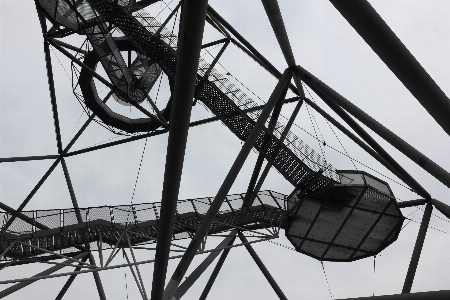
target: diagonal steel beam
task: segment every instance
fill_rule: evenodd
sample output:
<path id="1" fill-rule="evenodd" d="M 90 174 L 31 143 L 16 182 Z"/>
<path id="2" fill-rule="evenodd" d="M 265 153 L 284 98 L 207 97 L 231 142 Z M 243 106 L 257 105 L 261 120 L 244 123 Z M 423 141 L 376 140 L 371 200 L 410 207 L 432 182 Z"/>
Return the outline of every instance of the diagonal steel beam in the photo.
<path id="1" fill-rule="evenodd" d="M 142 291 L 145 298 L 145 300 L 149 298 L 148 297 L 145 288 L 142 278 L 139 268 L 137 264 L 136 258 L 134 254 L 133 248 L 130 241 L 127 233 L 125 233 L 126 240 L 130 250 L 136 270 L 139 280 Z M 125 254 L 125 251 L 124 252 Z"/>
<path id="2" fill-rule="evenodd" d="M 71 181 L 69 172 L 66 164 L 64 158 L 61 158 L 62 162 L 63 171 L 65 176 L 67 185 L 68 187 L 72 202 L 76 214 L 77 220 L 79 223 L 83 223 L 83 222 L 79 209 L 79 207 L 74 191 Z M 96 284 L 100 299 L 102 300 L 106 300 L 106 298 L 98 270 L 93 272 L 94 279 Z M 91 252 L 89 252 L 89 257 L 90 265 L 95 266 L 96 266 L 95 260 Z M 89 249 L 89 245 L 85 245 L 87 246 L 85 247 Z"/>
<path id="3" fill-rule="evenodd" d="M 375 296 L 363 297 L 354 298 L 340 299 L 343 300 L 446 300 L 450 299 L 450 290 L 442 290 L 440 291 L 435 291 L 423 292 L 407 294 L 384 295 L 379 296 Z"/>
<path id="4" fill-rule="evenodd" d="M 448 218 L 450 219 L 450 206 L 446 204 L 442 203 L 442 202 L 435 199 L 431 199 L 430 203 L 443 214 Z"/>
<path id="5" fill-rule="evenodd" d="M 222 267 L 224 262 L 228 255 L 231 249 L 232 248 L 228 248 L 224 250 L 211 275 L 199 299 L 200 300 L 205 300 L 211 289 Z M 229 244 L 232 245 L 232 243 Z"/>
<path id="6" fill-rule="evenodd" d="M 426 234 L 429 224 L 431 217 L 433 207 L 432 204 L 428 203 L 425 209 L 414 248 L 409 267 L 407 273 L 402 291 L 402 294 L 410 293 L 418 263 L 419 261 Z"/>
<path id="7" fill-rule="evenodd" d="M 177 47 L 178 51 L 171 115 L 162 195 L 161 208 L 156 249 L 151 296 L 151 300 L 161 300 L 163 295 L 174 222 L 184 158 L 194 94 L 196 80 L 206 16 L 207 0 L 198 1 L 184 1 L 182 7 L 178 43 Z"/>
<path id="8" fill-rule="evenodd" d="M 217 19 L 229 32 L 235 36 L 238 41 L 248 48 L 250 52 L 254 54 L 267 68 L 272 74 L 276 74 L 275 77 L 280 78 L 281 76 L 281 72 L 280 72 L 264 57 L 246 40 L 224 19 L 210 6 L 207 7 L 208 14 Z"/>
<path id="9" fill-rule="evenodd" d="M 260 173 L 264 160 L 264 156 L 262 152 L 260 152 L 257 159 L 247 190 L 246 195 L 247 200 L 253 197 L 251 192 L 254 192 L 256 183 Z M 268 132 L 273 133 L 283 106 L 286 95 L 289 86 L 286 86 L 281 95 L 279 100 L 275 106 L 272 113 L 270 120 L 268 124 Z M 263 145 L 263 147 L 268 147 L 265 145 Z M 264 144 L 266 144 L 267 140 L 266 141 Z"/>
<path id="10" fill-rule="evenodd" d="M 56 159 L 60 156 L 58 155 L 47 155 L 43 156 L 36 156 L 18 157 L 0 158 L 0 163 L 9 162 L 28 161 L 42 160 L 49 159 Z"/>
<path id="11" fill-rule="evenodd" d="M 361 122 L 372 130 L 429 173 L 448 187 L 450 187 L 450 173 L 434 162 L 426 156 L 399 137 L 349 101 L 322 82 L 320 83 L 324 86 L 320 88 L 329 90 L 328 96 L 334 98 L 332 99 Z M 208 8 L 208 13 L 215 16 L 222 24 L 228 30 L 244 45 L 250 50 L 246 50 L 241 47 L 241 49 L 251 56 L 264 68 L 275 77 L 279 79 L 281 77 L 281 73 L 245 39 L 210 6 Z M 292 85 L 289 86 L 291 90 L 298 95 L 302 95 L 302 92 L 298 90 Z"/>
<path id="12" fill-rule="evenodd" d="M 75 276 L 76 278 L 77 274 L 72 274 L 66 282 L 61 290 L 58 294 L 55 300 L 61 300 L 64 296 L 67 291 L 75 279 Z M 81 264 L 79 264 L 75 269 L 74 271 L 76 272 L 81 270 Z M 80 261 L 84 262 L 86 261 L 88 257 L 86 256 Z"/>
<path id="13" fill-rule="evenodd" d="M 202 240 L 206 235 L 220 208 L 234 182 L 259 135 L 272 109 L 275 105 L 287 84 L 289 83 L 293 73 L 287 68 L 276 86 L 265 107 L 261 113 L 237 157 L 209 208 L 190 243 L 188 248 L 184 254 L 166 288 L 163 299 L 168 300 L 172 299 L 175 292 L 201 244 Z"/>
<path id="14" fill-rule="evenodd" d="M 89 268 L 75 272 L 71 272 L 54 274 L 49 275 L 39 276 L 28 278 L 17 279 L 7 280 L 0 281 L 0 285 L 2 284 L 6 284 L 22 282 L 26 282 L 59 277 L 69 276 L 75 274 L 93 273 L 100 271 L 116 269 L 123 268 L 135 265 L 134 263 L 128 263 L 126 264 L 116 265 L 112 266 L 98 267 L 94 269 Z M 201 254 L 233 248 L 241 246 L 245 244 L 239 244 L 235 245 L 231 245 L 220 249 L 215 249 L 202 251 L 198 251 L 197 254 Z M 136 265 L 144 265 L 142 264 L 155 263 L 155 258 L 150 260 L 146 260 L 137 262 Z M 248 244 L 259 243 L 257 242 L 262 242 L 273 239 L 273 237 L 269 238 L 264 238 L 254 241 L 248 242 Z M 183 255 L 170 256 L 169 259 L 177 259 L 182 258 Z M 9 264 L 7 262 L 4 266 Z"/>
<path id="15" fill-rule="evenodd" d="M 283 54 L 287 63 L 289 67 L 295 67 L 296 63 L 295 64 L 295 59 L 292 51 L 287 33 L 284 24 L 277 0 L 262 0 L 263 5 L 272 27 Z"/>
<path id="16" fill-rule="evenodd" d="M 54 255 L 49 255 L 47 256 L 43 256 L 30 259 L 15 260 L 3 263 L 0 264 L 0 270 L 8 266 L 12 266 L 21 265 L 39 262 L 48 262 L 48 261 L 60 259 L 61 258 Z M 67 253 L 66 256 L 73 257 L 79 254 L 84 253 L 86 252 L 84 251 L 79 251 L 81 252 L 77 252 Z"/>
<path id="17" fill-rule="evenodd" d="M 0 299 L 5 297 L 29 285 L 38 280 L 38 279 L 33 280 L 34 277 L 37 277 L 46 276 L 58 271 L 64 267 L 63 265 L 59 265 L 50 268 L 46 270 L 31 277 L 30 280 L 26 281 L 20 282 L 0 292 Z M 73 258 L 80 259 L 88 255 L 88 253 L 82 253 L 78 255 Z M 63 263 L 69 264 L 71 260 L 68 260 Z"/>
<path id="18" fill-rule="evenodd" d="M 283 300 L 287 300 L 286 296 L 284 294 L 262 261 L 256 253 L 252 246 L 248 243 L 248 241 L 242 233 L 240 231 L 239 236 L 239 237 L 244 244 L 247 250 L 266 278 L 267 280 L 270 284 L 279 298 Z"/>
<path id="19" fill-rule="evenodd" d="M 92 271 L 94 278 L 99 296 L 101 300 L 106 300 L 106 298 L 102 283 L 100 277 L 99 272 L 96 270 Z M 91 252 L 89 252 L 89 260 L 90 264 L 95 266 L 96 264 L 95 260 Z"/>
<path id="20" fill-rule="evenodd" d="M 20 212 L 18 212 L 9 206 L 1 202 L 0 203 L 0 208 L 9 213 L 12 215 L 16 215 L 16 217 L 28 223 L 29 224 L 33 225 L 40 229 L 45 230 L 50 228 L 40 223 L 35 221 L 35 219 L 31 218 Z"/>
<path id="21" fill-rule="evenodd" d="M 136 284 L 141 295 L 143 299 L 143 300 L 147 300 L 148 299 L 146 295 L 143 290 L 143 286 L 142 282 L 139 281 L 135 272 L 132 266 L 132 265 L 129 266 L 129 267 Z M 123 255 L 125 258 L 128 264 L 132 264 L 128 257 L 124 248 L 122 248 Z M 137 267 L 136 264 L 135 266 Z"/>
<path id="22" fill-rule="evenodd" d="M 280 140 L 283 143 L 293 124 L 303 103 L 303 100 L 300 100 L 297 104 L 290 118 L 287 123 L 285 128 L 281 135 Z M 272 166 L 273 165 L 269 162 L 268 162 L 259 179 L 257 183 L 253 188 L 253 192 L 256 193 L 261 190 L 261 188 Z M 246 198 L 249 200 L 244 205 L 251 206 L 253 201 L 257 194 L 253 194 L 251 198 Z"/>
<path id="23" fill-rule="evenodd" d="M 209 266 L 219 255 L 221 251 L 216 251 L 210 253 L 204 261 L 194 270 L 178 288 L 174 295 L 174 298 L 171 300 L 177 300 L 181 298 L 204 272 Z M 227 246 L 232 245 L 234 241 L 235 237 L 237 233 L 237 230 L 233 230 L 229 235 L 229 236 L 224 239 L 216 248 L 217 249 Z"/>
<path id="24" fill-rule="evenodd" d="M 58 153 L 62 155 L 62 146 L 60 128 L 58 112 L 56 100 L 56 96 L 55 92 L 53 76 L 52 65 L 49 44 L 46 40 L 47 28 L 46 24 L 46 20 L 43 14 L 38 10 L 38 14 L 44 39 L 44 50 L 48 81 L 50 96 L 53 115 L 55 130 L 57 145 Z"/>
<path id="25" fill-rule="evenodd" d="M 159 129 L 161 130 L 156 130 L 152 132 L 145 134 L 138 135 L 112 142 L 106 143 L 99 145 L 86 148 L 70 152 L 63 156 L 68 157 L 85 153 L 114 146 L 134 141 L 154 136 L 166 133 L 169 131 L 165 129 Z"/>
<path id="26" fill-rule="evenodd" d="M 415 200 L 411 200 L 407 201 L 399 202 L 397 204 L 399 208 L 404 208 L 416 206 L 427 204 L 429 201 L 430 200 L 422 199 L 419 199 Z M 431 203 L 433 203 L 432 201 Z"/>
<path id="27" fill-rule="evenodd" d="M 51 166 L 39 181 L 33 189 L 24 200 L 21 204 L 18 209 L 14 211 L 14 213 L 11 217 L 5 224 L 2 228 L 0 232 L 6 232 L 9 227 L 17 217 L 19 217 L 23 220 L 25 219 L 23 214 L 18 214 L 18 212 L 21 212 L 46 180 L 50 175 L 56 167 L 61 159 L 61 157 L 59 157 Z M 5 204 L 4 207 L 8 207 Z"/>
<path id="28" fill-rule="evenodd" d="M 367 0 L 353 1 L 349 1 L 329 0 L 335 7 L 387 66 L 443 129 L 450 136 L 450 100 L 426 71 L 370 4 Z"/>
<path id="29" fill-rule="evenodd" d="M 72 184 L 70 177 L 65 160 L 64 158 L 61 159 L 61 163 L 63 170 L 63 172 L 65 177 L 72 203 L 73 207 L 75 208 L 75 212 L 77 219 L 78 222 L 81 223 L 83 222 L 79 209 L 78 203 L 76 198 Z"/>

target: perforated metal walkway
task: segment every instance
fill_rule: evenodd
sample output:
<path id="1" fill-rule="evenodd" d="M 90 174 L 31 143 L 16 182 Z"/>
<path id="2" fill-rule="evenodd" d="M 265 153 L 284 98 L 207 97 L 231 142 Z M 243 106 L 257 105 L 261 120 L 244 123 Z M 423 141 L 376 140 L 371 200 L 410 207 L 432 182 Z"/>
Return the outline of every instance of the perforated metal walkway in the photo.
<path id="1" fill-rule="evenodd" d="M 152 243 L 157 236 L 160 207 L 160 203 L 149 203 L 132 205 L 94 207 L 90 208 L 42 210 L 23 212 L 32 224 L 19 218 L 15 219 L 7 231 L 3 233 L 0 242 L 0 253 L 6 250 L 11 244 L 15 243 L 5 255 L 11 257 L 30 257 L 45 254 L 40 250 L 32 246 L 51 251 L 60 251 L 64 253 L 79 251 L 78 247 L 88 247 L 92 250 L 98 249 L 98 242 L 102 240 L 102 248 L 110 248 L 117 244 L 121 247 L 128 247 L 127 241 L 122 234 L 126 229 L 131 244 Z M 260 191 L 251 207 L 243 207 L 245 194 L 228 195 L 218 214 L 216 221 L 209 230 L 210 234 L 228 231 L 236 227 L 251 229 L 256 229 L 279 226 L 282 221 L 284 214 L 283 206 L 285 195 L 270 191 Z M 196 232 L 197 228 L 210 205 L 212 198 L 206 198 L 178 201 L 173 234 L 173 240 L 188 238 Z M 4 224 L 13 216 L 9 213 L 0 212 L 0 218 Z"/>

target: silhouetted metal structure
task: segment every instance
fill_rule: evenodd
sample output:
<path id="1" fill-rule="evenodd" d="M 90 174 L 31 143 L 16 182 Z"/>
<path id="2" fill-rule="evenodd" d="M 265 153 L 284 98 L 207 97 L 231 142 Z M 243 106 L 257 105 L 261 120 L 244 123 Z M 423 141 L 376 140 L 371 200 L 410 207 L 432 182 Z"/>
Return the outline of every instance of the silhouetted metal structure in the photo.
<path id="1" fill-rule="evenodd" d="M 180 299 L 218 255 L 224 251 L 201 297 L 206 298 L 231 248 L 244 245 L 280 299 L 287 299 L 250 244 L 276 238 L 282 228 L 297 251 L 321 260 L 352 261 L 377 254 L 396 240 L 404 220 L 399 208 L 427 204 L 426 210 L 402 293 L 410 293 L 433 205 L 446 216 L 450 215 L 449 207 L 435 199 L 382 148 L 348 113 L 360 120 L 442 182 L 449 186 L 450 174 L 384 127 L 296 63 L 276 0 L 261 0 L 287 63 L 287 67 L 282 74 L 211 7 L 206 0 L 181 1 L 162 24 L 146 12 L 145 7 L 158 1 L 106 0 L 35 0 L 43 34 L 45 56 L 58 151 L 58 155 L 2 158 L 0 162 L 52 159 L 54 163 L 17 209 L 0 202 L 2 226 L 0 239 L 1 268 L 39 261 L 66 260 L 32 277 L 0 281 L 16 284 L 0 292 L 0 299 L 38 280 L 55 277 L 70 276 L 56 299 L 62 299 L 77 275 L 83 273 L 93 273 L 100 299 L 106 299 L 99 272 L 129 266 L 143 299 Z M 79 208 L 64 158 L 165 133 L 169 134 L 161 203 Z M 449 100 L 368 3 L 362 0 L 357 4 L 331 1 L 349 22 L 444 129 L 448 133 Z M 388 184 L 364 172 L 337 170 L 289 130 L 304 101 L 400 178 L 423 199 L 398 204 Z M 215 197 L 180 201 L 178 195 L 189 127 L 208 123 L 219 120 L 244 143 L 240 152 Z M 216 69 L 216 65 L 229 44 L 233 43 L 279 80 L 266 104 L 260 107 L 232 81 Z M 73 62 L 73 93 L 91 116 L 66 146 L 62 146 L 50 51 L 50 44 Z M 74 208 L 31 211 L 24 210 L 27 204 L 60 162 L 62 166 Z M 136 134 L 128 138 L 72 152 L 72 147 L 93 120 L 115 132 Z M 259 156 L 246 193 L 226 196 L 252 149 L 258 152 Z M 259 191 L 272 165 L 295 188 L 290 197 L 271 191 Z M 159 108 L 148 94 L 161 74 L 167 76 L 172 96 L 164 107 Z M 307 85 L 355 131 L 356 136 L 304 96 L 302 82 Z M 114 111 L 106 102 L 112 97 L 121 104 L 134 107 L 146 117 L 131 118 Z M 189 124 L 191 108 L 197 101 L 216 116 Z M 155 262 L 151 294 L 147 293 L 138 265 Z M 156 251 L 154 259 L 138 262 L 132 250 L 153 243 Z M 225 37 L 207 44 L 201 45 L 205 21 L 210 24 Z M 449 292 L 434 292 L 414 295 L 387 296 L 379 299 L 439 299 Z M 299 101 L 286 127 L 277 120 L 283 104 Z M 211 252 L 210 256 L 182 283 L 194 255 Z M 222 48 L 211 63 L 200 57 L 200 49 L 221 44 Z M 215 249 L 205 250 L 205 237 L 225 233 L 229 234 Z M 190 239 L 190 243 L 180 256 L 169 256 L 171 249 L 177 239 Z M 164 287 L 168 261 L 172 258 L 182 258 L 168 284 Z M 86 44 L 82 47 L 67 44 L 61 39 L 74 34 L 86 36 Z M 179 10 L 181 14 L 178 36 L 165 27 Z M 244 233 L 266 228 L 269 233 L 249 242 Z M 128 263 L 120 265 L 109 265 L 121 249 Z M 101 100 L 99 88 L 100 83 L 110 89 L 106 97 Z M 66 266 L 75 266 L 74 272 L 53 274 Z M 298 96 L 285 100 L 288 88 Z M 92 251 L 98 252 L 100 264 L 96 264 Z M 102 255 L 105 249 L 112 249 L 108 259 Z M 262 164 L 265 159 L 269 163 L 260 176 Z M 108 78 L 99 75 L 100 65 Z M 128 52 L 128 63 L 123 57 L 121 52 Z M 237 236 L 242 244 L 234 243 Z"/>

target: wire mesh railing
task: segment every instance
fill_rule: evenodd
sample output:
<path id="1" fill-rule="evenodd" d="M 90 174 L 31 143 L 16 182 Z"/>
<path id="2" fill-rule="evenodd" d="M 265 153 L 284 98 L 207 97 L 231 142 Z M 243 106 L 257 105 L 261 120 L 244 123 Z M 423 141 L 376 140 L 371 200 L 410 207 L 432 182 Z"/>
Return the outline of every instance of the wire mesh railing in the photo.
<path id="1" fill-rule="evenodd" d="M 125 230 L 129 232 L 131 244 L 142 244 L 154 242 L 157 237 L 161 203 L 150 203 L 82 208 L 23 211 L 19 217 L 16 213 L 0 212 L 1 227 L 0 248 L 1 253 L 13 243 L 17 243 L 10 251 L 13 255 L 26 256 L 40 255 L 46 253 L 33 247 L 54 251 L 58 250 L 64 253 L 79 251 L 80 247 L 96 250 L 100 247 L 104 249 L 110 248 L 115 245 L 126 246 L 126 240 L 120 237 Z M 255 202 L 248 206 L 244 205 L 245 194 L 227 195 L 216 217 L 217 222 L 210 227 L 209 234 L 229 231 L 236 227 L 242 228 L 250 225 L 257 228 L 264 228 L 274 226 L 280 226 L 284 216 L 283 204 L 285 200 L 285 195 L 271 191 L 262 191 L 256 194 Z M 210 206 L 213 199 L 209 197 L 178 201 L 173 230 L 173 240 L 189 238 L 194 234 Z M 10 226 L 3 228 L 14 215 L 15 217 Z M 102 246 L 97 243 L 103 241 Z"/>

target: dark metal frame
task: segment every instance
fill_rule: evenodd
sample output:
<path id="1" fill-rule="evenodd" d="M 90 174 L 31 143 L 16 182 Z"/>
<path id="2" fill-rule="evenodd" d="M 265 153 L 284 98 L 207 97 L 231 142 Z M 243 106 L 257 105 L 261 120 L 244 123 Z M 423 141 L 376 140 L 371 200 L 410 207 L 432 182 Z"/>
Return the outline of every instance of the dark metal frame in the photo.
<path id="1" fill-rule="evenodd" d="M 196 251 L 206 235 L 207 228 L 215 221 L 215 215 L 251 148 L 262 125 L 265 121 L 263 116 L 257 123 L 213 202 L 211 208 L 184 255 L 169 257 L 175 210 L 174 204 L 177 199 L 188 129 L 193 126 L 220 120 L 216 117 L 189 123 L 190 110 L 192 105 L 200 49 L 220 43 L 225 43 L 220 53 L 215 59 L 213 65 L 217 62 L 230 41 L 279 79 L 280 83 L 266 105 L 252 110 L 261 109 L 266 119 L 272 107 L 276 106 L 270 124 L 276 122 L 278 112 L 283 104 L 284 96 L 288 87 L 298 95 L 293 101 L 299 101 L 286 129 L 288 131 L 304 101 L 321 114 L 400 178 L 425 199 L 400 203 L 399 208 L 427 204 L 402 293 L 410 292 L 430 218 L 433 205 L 450 219 L 450 206 L 434 199 L 399 165 L 346 113 L 344 109 L 402 152 L 443 183 L 450 187 L 450 174 L 319 80 L 296 64 L 278 5 L 276 1 L 262 0 L 266 12 L 289 68 L 282 74 L 211 7 L 205 1 L 184 1 L 180 33 L 189 38 L 189 44 L 180 37 L 178 65 L 190 64 L 176 73 L 170 127 L 149 133 L 89 148 L 71 152 L 69 150 L 96 116 L 91 116 L 64 149 L 62 143 L 50 52 L 50 44 L 78 64 L 111 89 L 108 97 L 117 89 L 65 49 L 83 53 L 83 50 L 53 38 L 71 35 L 76 31 L 60 29 L 56 26 L 47 30 L 45 14 L 37 4 L 38 13 L 44 38 L 44 51 L 58 155 L 0 158 L 0 163 L 50 159 L 55 161 L 16 210 L 0 202 L 0 208 L 14 215 L 2 228 L 2 235 L 15 219 L 19 218 L 41 229 L 46 229 L 45 225 L 34 222 L 21 212 L 60 162 L 63 170 L 73 207 L 78 208 L 76 197 L 65 160 L 68 157 L 169 132 L 169 142 L 163 191 L 160 227 L 156 250 L 156 260 L 137 262 L 108 267 L 109 263 L 118 252 L 113 252 L 104 267 L 101 256 L 101 267 L 97 267 L 94 259 L 87 246 L 76 253 L 71 253 L 74 257 L 30 278 L 16 281 L 16 285 L 0 292 L 1 298 L 40 279 L 70 275 L 56 299 L 62 298 L 78 274 L 89 272 L 93 273 L 100 299 L 106 299 L 99 275 L 99 271 L 125 266 L 134 267 L 141 277 L 136 265 L 155 261 L 152 294 L 152 299 L 158 300 L 163 298 L 164 282 L 168 259 L 181 257 L 181 262 L 164 294 L 165 299 L 182 292 L 176 289 L 194 255 L 211 251 Z M 365 0 L 359 1 L 358 6 L 340 1 L 330 0 L 333 4 L 428 111 L 449 135 L 450 125 L 447 116 L 450 111 L 450 101 L 379 16 Z M 231 248 L 244 245 L 250 253 L 280 298 L 286 298 L 244 236 L 239 232 L 242 245 L 227 244 L 222 255 L 200 298 L 205 299 Z M 363 138 L 364 142 L 304 96 L 299 78 L 313 89 L 327 104 Z M 260 154 L 247 194 L 258 192 L 271 166 L 270 162 L 256 183 L 264 159 Z M 227 37 L 208 44 L 201 45 L 203 29 L 206 20 Z M 62 257 L 56 255 L 40 258 L 4 263 L 0 268 L 39 261 L 54 260 Z M 152 0 L 142 0 L 130 6 L 130 11 L 135 11 L 158 1 Z M 428 299 L 448 297 L 449 291 L 422 293 Z M 77 261 L 74 272 L 50 275 L 54 272 Z M 374 297 L 381 299 L 416 299 L 413 294 Z M 397 58 L 386 56 L 385 40 L 387 35 L 389 48 L 396 51 Z M 90 270 L 81 270 L 89 257 Z M 294 79 L 296 86 L 289 82 L 292 71 L 296 73 Z M 358 14 L 364 14 L 367 18 L 353 18 Z M 81 216 L 77 215 L 78 222 L 82 222 Z M 209 263 L 201 269 L 203 273 Z M 130 252 L 134 258 L 130 242 Z M 419 79 L 420 85 L 414 84 Z M 70 0 L 65 1 L 72 6 Z M 216 251 L 214 258 L 220 253 Z M 124 231 L 127 239 L 129 234 Z"/>

